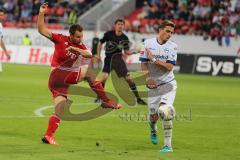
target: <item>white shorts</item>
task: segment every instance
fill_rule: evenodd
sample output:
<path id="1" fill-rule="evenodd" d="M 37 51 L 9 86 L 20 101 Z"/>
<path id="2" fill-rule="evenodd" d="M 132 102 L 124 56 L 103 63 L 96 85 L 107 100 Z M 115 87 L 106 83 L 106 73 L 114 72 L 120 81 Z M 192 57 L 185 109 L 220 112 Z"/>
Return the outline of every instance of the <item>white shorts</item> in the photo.
<path id="1" fill-rule="evenodd" d="M 166 104 L 173 105 L 176 94 L 177 84 L 175 80 L 174 81 L 161 85 L 154 89 L 149 89 L 148 94 L 148 107 L 149 113 L 150 115 L 158 113 L 158 110 L 160 106 L 160 103 L 164 103 Z"/>

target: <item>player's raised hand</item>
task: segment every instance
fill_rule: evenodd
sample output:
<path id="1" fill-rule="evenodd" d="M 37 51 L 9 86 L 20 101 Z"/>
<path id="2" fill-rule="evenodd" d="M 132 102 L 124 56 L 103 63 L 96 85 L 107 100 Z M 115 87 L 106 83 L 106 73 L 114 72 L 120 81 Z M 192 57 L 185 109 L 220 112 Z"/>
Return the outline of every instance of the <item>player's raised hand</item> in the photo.
<path id="1" fill-rule="evenodd" d="M 48 7 L 48 3 L 44 3 L 40 6 L 39 13 L 45 13 Z"/>

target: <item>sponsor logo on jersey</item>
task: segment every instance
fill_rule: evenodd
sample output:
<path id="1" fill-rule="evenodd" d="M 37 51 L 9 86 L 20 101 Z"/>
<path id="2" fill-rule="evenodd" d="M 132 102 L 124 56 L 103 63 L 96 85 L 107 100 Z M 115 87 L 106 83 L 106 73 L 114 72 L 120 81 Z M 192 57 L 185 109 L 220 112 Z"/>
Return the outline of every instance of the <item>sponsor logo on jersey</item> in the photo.
<path id="1" fill-rule="evenodd" d="M 75 59 L 77 56 L 77 55 L 69 51 L 68 51 L 66 55 L 70 57 L 71 59 Z"/>
<path id="2" fill-rule="evenodd" d="M 154 57 L 158 60 L 167 60 L 168 58 L 168 56 L 160 55 L 154 55 Z"/>
<path id="3" fill-rule="evenodd" d="M 169 53 L 169 49 L 168 48 L 164 48 L 164 52 L 167 53 Z"/>

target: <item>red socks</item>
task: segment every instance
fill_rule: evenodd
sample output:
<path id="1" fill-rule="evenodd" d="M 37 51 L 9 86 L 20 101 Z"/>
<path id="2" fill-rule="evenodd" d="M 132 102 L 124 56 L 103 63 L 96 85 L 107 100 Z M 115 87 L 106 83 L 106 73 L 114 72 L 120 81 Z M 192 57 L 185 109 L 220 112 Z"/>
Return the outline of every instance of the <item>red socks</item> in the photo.
<path id="1" fill-rule="evenodd" d="M 90 86 L 92 89 L 98 96 L 103 102 L 105 102 L 109 101 L 109 99 L 106 94 L 103 87 L 101 82 L 99 81 L 94 81 L 94 82 L 90 84 Z"/>
<path id="2" fill-rule="evenodd" d="M 60 123 L 60 119 L 56 114 L 52 114 L 49 119 L 48 127 L 47 130 L 45 134 L 46 135 L 52 136 L 58 127 L 59 123 Z"/>

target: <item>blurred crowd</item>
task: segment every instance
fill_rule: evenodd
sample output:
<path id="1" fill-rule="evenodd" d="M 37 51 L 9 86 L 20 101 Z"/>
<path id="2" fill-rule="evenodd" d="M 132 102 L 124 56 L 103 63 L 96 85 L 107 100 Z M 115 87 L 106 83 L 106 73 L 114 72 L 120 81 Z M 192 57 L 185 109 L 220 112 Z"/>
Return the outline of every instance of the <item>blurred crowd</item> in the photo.
<path id="1" fill-rule="evenodd" d="M 176 24 L 175 34 L 193 35 L 202 35 L 205 40 L 209 39 L 213 40 L 217 40 L 220 47 L 224 41 L 228 47 L 230 44 L 230 37 L 236 37 L 240 36 L 240 0 L 136 0 L 136 9 L 126 19 L 126 29 L 129 31 L 144 33 L 154 33 L 158 27 L 158 26 L 163 20 L 168 19 L 174 21 Z M 48 23 L 48 27 L 54 29 L 63 29 L 68 27 L 69 25 L 77 22 L 79 16 L 101 0 L 0 0 L 0 8 L 4 8 L 6 12 L 6 17 L 3 23 L 4 27 L 15 27 L 26 28 L 35 27 L 39 8 L 42 2 L 48 2 L 49 8 L 46 14 L 46 20 Z"/>
<path id="2" fill-rule="evenodd" d="M 64 28 L 65 25 L 76 23 L 79 15 L 80 15 L 84 12 L 90 7 L 95 4 L 101 0 L 0 0 L 0 8 L 1 8 L 5 9 L 6 13 L 6 17 L 4 22 L 4 26 L 9 27 L 20 27 L 24 28 L 35 27 L 39 8 L 42 2 L 48 2 L 49 6 L 49 8 L 46 14 L 46 19 L 49 24 L 49 27 L 51 27 L 55 29 L 59 29 Z"/>
<path id="3" fill-rule="evenodd" d="M 136 10 L 132 14 L 126 18 L 128 30 L 136 32 L 147 33 L 153 33 L 161 22 L 166 19 L 170 19 L 176 23 L 176 34 L 185 34 L 202 35 L 205 41 L 210 38 L 213 40 L 217 40 L 219 45 L 221 46 L 224 38 L 226 45 L 230 44 L 229 37 L 234 36 L 240 36 L 240 0 L 144 0 L 137 0 Z"/>

